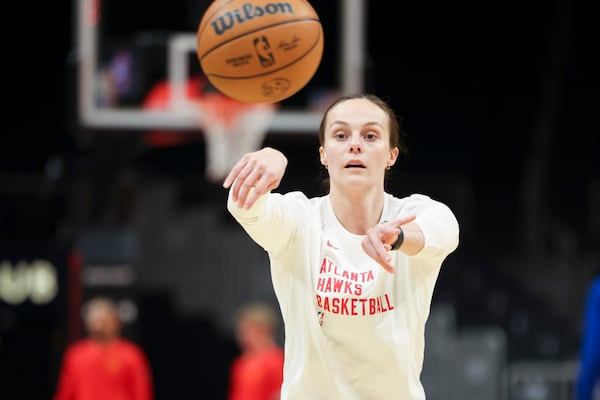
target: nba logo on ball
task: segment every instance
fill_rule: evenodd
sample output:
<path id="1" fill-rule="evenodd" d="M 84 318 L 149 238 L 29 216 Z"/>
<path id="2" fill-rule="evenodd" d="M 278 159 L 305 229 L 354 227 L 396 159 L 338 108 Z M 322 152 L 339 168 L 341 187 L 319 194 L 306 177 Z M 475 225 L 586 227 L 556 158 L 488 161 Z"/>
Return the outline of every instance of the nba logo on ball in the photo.
<path id="1" fill-rule="evenodd" d="M 197 31 L 197 55 L 203 72 L 209 81 L 220 91 L 231 98 L 248 103 L 272 103 L 286 99 L 298 92 L 307 84 L 317 71 L 322 57 L 324 44 L 323 31 L 318 15 L 310 4 L 304 0 L 277 1 L 245 0 L 215 0 L 205 11 Z"/>

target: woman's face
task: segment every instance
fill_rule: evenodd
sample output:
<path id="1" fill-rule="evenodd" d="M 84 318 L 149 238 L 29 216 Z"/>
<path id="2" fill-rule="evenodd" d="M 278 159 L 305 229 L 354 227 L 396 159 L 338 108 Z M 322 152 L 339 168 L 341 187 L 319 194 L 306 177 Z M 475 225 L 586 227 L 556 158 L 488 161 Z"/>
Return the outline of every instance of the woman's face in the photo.
<path id="1" fill-rule="evenodd" d="M 86 327 L 89 335 L 95 339 L 102 341 L 107 341 L 119 336 L 121 327 L 120 319 L 116 311 L 103 307 L 97 307 L 90 311 L 86 319 Z"/>
<path id="2" fill-rule="evenodd" d="M 262 345 L 265 341 L 265 338 L 270 338 L 270 332 L 267 326 L 261 323 L 248 318 L 238 321 L 236 329 L 236 339 L 241 349 L 245 351 L 251 351 Z"/>
<path id="3" fill-rule="evenodd" d="M 387 114 L 377 105 L 366 99 L 357 98 L 345 101 L 332 108 L 326 118 L 324 144 L 319 149 L 321 163 L 327 167 L 332 185 L 342 184 L 349 184 L 366 185 L 379 184 L 383 185 L 386 168 L 394 164 L 398 154 L 398 148 L 391 149 L 389 143 L 389 122 Z"/>

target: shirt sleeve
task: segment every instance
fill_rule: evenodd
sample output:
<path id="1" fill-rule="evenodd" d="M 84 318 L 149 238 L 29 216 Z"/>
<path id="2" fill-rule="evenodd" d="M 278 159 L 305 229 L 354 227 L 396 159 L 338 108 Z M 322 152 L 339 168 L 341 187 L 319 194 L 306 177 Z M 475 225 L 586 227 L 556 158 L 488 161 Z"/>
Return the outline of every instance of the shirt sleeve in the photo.
<path id="1" fill-rule="evenodd" d="M 433 258 L 442 260 L 457 248 L 459 243 L 459 224 L 454 214 L 448 206 L 443 203 L 421 194 L 414 194 L 409 197 L 403 213 L 416 215 L 415 223 L 418 224 L 422 231 L 425 239 L 425 245 L 422 251 L 414 257 L 421 258 Z"/>
<path id="2" fill-rule="evenodd" d="M 74 349 L 68 348 L 64 353 L 57 384 L 56 390 L 52 400 L 75 400 L 74 383 L 74 379 L 76 379 L 73 368 L 73 361 L 72 363 Z"/>
<path id="3" fill-rule="evenodd" d="M 269 395 L 269 399 L 278 399 L 280 395 L 283 378 L 283 371 L 284 357 L 283 352 L 274 352 L 271 358 L 268 366 L 269 374 L 269 381 L 268 385 Z"/>
<path id="4" fill-rule="evenodd" d="M 153 390 L 153 382 L 151 370 L 149 362 L 142 350 L 136 347 L 132 349 L 134 364 L 132 370 L 132 376 L 134 396 L 132 400 L 153 400 L 154 395 Z"/>
<path id="5" fill-rule="evenodd" d="M 290 242 L 294 241 L 300 227 L 305 226 L 308 215 L 311 211 L 307 197 L 302 192 L 296 191 L 284 194 L 276 193 L 271 193 L 261 196 L 251 209 L 247 210 L 239 207 L 231 200 L 231 190 L 228 201 L 228 209 L 232 215 L 255 242 L 268 252 L 275 256 L 285 249 Z"/>

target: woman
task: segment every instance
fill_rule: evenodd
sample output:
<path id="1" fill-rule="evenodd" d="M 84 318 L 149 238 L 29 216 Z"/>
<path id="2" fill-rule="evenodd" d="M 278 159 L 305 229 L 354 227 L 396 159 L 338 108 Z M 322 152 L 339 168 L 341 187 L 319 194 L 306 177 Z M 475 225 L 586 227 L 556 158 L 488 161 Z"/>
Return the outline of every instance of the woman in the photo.
<path id="1" fill-rule="evenodd" d="M 241 351 L 233 361 L 231 366 L 229 380 L 228 400 L 276 400 L 280 398 L 280 392 L 283 375 L 284 353 L 276 338 L 278 323 L 277 314 L 268 303 L 255 302 L 245 304 L 239 308 L 235 316 L 235 339 Z"/>
<path id="2" fill-rule="evenodd" d="M 136 343 L 122 336 L 122 323 L 117 306 L 113 300 L 106 297 L 96 297 L 89 300 L 84 307 L 84 323 L 88 336 L 69 345 L 64 354 L 58 382 L 53 400 L 154 400 L 154 387 L 152 371 L 149 361 L 143 349 Z"/>
<path id="3" fill-rule="evenodd" d="M 434 287 L 443 260 L 458 247 L 459 229 L 455 216 L 446 205 L 419 193 L 400 199 L 386 192 L 384 185 L 386 173 L 396 162 L 400 152 L 405 150 L 398 121 L 393 111 L 384 101 L 373 95 L 341 97 L 326 110 L 320 125 L 320 160 L 329 175 L 329 193 L 323 196 L 308 199 L 302 192 L 272 193 L 281 183 L 287 164 L 286 156 L 271 147 L 247 154 L 232 168 L 222 185 L 230 190 L 227 208 L 255 242 L 268 252 L 274 289 L 280 305 L 285 328 L 285 361 L 281 400 L 331 399 L 357 400 L 424 399 L 425 393 L 420 381 L 424 350 L 424 331 Z"/>

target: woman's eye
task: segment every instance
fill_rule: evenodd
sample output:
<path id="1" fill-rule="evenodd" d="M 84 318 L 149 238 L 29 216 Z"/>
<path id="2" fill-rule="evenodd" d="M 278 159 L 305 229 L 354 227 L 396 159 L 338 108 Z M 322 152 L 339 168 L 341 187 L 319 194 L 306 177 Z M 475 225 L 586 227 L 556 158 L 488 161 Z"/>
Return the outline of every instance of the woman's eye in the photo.
<path id="1" fill-rule="evenodd" d="M 336 132 L 334 136 L 335 136 L 336 139 L 341 140 L 342 140 L 346 138 L 346 134 L 342 131 L 337 131 L 339 132 Z"/>
<path id="2" fill-rule="evenodd" d="M 371 132 L 367 132 L 364 136 L 365 139 L 371 141 L 376 139 L 377 137 L 377 135 L 375 133 Z"/>

